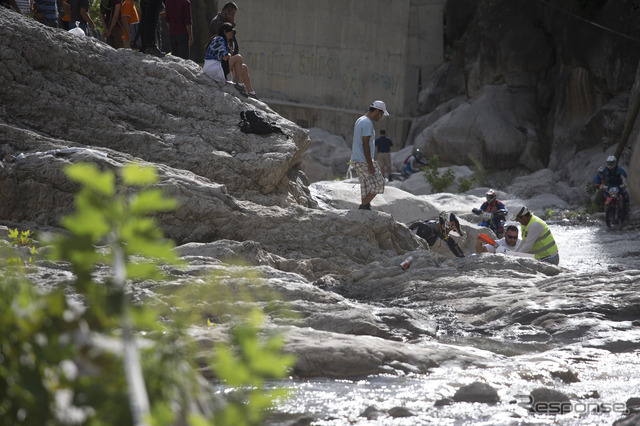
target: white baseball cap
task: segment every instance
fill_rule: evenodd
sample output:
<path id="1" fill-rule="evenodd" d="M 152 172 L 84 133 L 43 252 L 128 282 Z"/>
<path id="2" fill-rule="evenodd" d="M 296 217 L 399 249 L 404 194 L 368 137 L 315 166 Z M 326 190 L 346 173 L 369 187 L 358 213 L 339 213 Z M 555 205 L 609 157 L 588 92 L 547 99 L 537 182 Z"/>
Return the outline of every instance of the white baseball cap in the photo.
<path id="1" fill-rule="evenodd" d="M 389 114 L 386 109 L 386 106 L 384 102 L 380 100 L 376 100 L 369 106 L 383 111 L 384 115 L 385 116 L 389 116 Z"/>

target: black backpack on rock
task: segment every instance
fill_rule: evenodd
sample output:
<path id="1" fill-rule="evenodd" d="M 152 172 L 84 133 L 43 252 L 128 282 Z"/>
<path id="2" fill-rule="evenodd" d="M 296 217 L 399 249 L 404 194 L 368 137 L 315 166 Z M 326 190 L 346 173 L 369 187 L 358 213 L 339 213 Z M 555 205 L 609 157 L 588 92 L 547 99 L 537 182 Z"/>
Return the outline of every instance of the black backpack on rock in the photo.
<path id="1" fill-rule="evenodd" d="M 263 134 L 278 133 L 284 134 L 283 130 L 274 123 L 273 122 L 269 122 L 262 112 L 258 110 L 250 110 L 240 112 L 241 120 L 238 125 L 243 133 Z"/>

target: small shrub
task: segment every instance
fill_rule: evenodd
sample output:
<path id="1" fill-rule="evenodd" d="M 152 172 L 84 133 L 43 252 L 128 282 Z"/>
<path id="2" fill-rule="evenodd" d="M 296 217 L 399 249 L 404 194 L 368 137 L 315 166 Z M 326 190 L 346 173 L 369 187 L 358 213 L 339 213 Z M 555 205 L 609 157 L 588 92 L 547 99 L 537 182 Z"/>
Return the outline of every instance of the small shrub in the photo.
<path id="1" fill-rule="evenodd" d="M 32 237 L 31 238 L 32 234 L 30 230 L 22 231 L 17 230 L 19 229 L 13 229 L 9 231 L 9 237 L 13 246 L 21 248 L 26 248 L 29 254 L 28 263 L 34 263 L 35 259 L 35 255 L 37 251 L 36 244 Z M 13 261 L 17 263 L 24 263 L 20 257 L 13 257 Z"/>
<path id="2" fill-rule="evenodd" d="M 585 189 L 586 194 L 590 196 L 591 196 L 595 195 L 596 191 L 596 190 L 591 182 L 587 182 Z"/>
<path id="3" fill-rule="evenodd" d="M 473 188 L 473 186 L 475 179 L 472 175 L 471 177 L 464 179 L 465 178 L 460 178 L 458 184 L 458 191 L 459 193 L 463 193 Z"/>
<path id="4" fill-rule="evenodd" d="M 598 207 L 595 202 L 594 202 L 591 200 L 587 202 L 584 208 L 586 213 L 590 215 L 592 215 L 598 212 Z"/>
<path id="5" fill-rule="evenodd" d="M 430 183 L 432 191 L 436 193 L 444 192 L 455 180 L 455 174 L 449 169 L 441 175 L 438 170 L 439 164 L 439 159 L 437 155 L 435 155 L 429 159 L 428 164 L 423 170 L 427 181 Z"/>

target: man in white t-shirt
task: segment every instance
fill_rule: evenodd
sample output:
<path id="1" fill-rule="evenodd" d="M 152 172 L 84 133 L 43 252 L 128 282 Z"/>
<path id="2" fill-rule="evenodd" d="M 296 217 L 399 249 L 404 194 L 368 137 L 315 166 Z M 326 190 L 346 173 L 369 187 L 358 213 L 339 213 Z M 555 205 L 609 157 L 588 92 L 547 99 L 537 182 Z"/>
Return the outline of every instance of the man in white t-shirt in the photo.
<path id="1" fill-rule="evenodd" d="M 518 230 L 517 226 L 513 225 L 507 226 L 503 239 L 496 240 L 496 245 L 485 244 L 478 238 L 476 241 L 476 252 L 479 253 L 487 252 L 492 253 L 503 253 L 508 250 L 514 250 L 518 241 Z"/>
<path id="2" fill-rule="evenodd" d="M 361 203 L 358 209 L 371 210 L 371 202 L 376 195 L 384 193 L 385 184 L 385 180 L 378 166 L 374 160 L 375 146 L 375 131 L 373 123 L 379 120 L 384 116 L 388 116 L 385 103 L 379 100 L 375 100 L 370 106 L 368 112 L 357 120 L 354 126 L 354 130 L 352 148 L 352 154 L 350 160 L 351 167 L 356 171 L 360 183 L 361 195 Z"/>

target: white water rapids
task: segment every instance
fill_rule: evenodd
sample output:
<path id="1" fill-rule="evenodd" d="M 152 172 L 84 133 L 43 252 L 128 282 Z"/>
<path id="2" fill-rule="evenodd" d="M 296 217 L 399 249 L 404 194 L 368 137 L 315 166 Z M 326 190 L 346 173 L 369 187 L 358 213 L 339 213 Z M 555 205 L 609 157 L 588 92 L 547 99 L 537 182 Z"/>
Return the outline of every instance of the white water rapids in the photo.
<path id="1" fill-rule="evenodd" d="M 595 329 L 603 331 L 576 338 L 569 337 L 550 340 L 541 336 L 527 326 L 513 325 L 492 336 L 444 332 L 437 337 L 441 342 L 460 346 L 471 352 L 479 350 L 488 351 L 501 356 L 499 361 L 489 365 L 464 367 L 456 363 L 442 365 L 427 375 L 380 375 L 348 379 L 291 379 L 274 384 L 291 389 L 291 397 L 278 403 L 277 412 L 293 414 L 311 413 L 315 419 L 311 425 L 373 425 L 412 425 L 423 424 L 456 425 L 468 424 L 497 425 L 533 424 L 592 425 L 611 424 L 623 416 L 626 401 L 631 397 L 640 397 L 640 312 L 630 322 L 627 317 L 617 321 L 594 315 Z M 560 249 L 562 274 L 581 280 L 589 279 L 590 275 L 623 274 L 627 271 L 640 270 L 640 233 L 636 230 L 607 230 L 602 224 L 573 226 L 560 224 L 550 225 Z M 533 414 L 528 411 L 527 398 L 532 389 L 538 387 L 552 388 L 566 394 L 572 400 L 572 412 L 560 415 Z M 459 387 L 475 381 L 487 383 L 497 390 L 501 401 L 495 405 L 459 402 L 437 407 L 436 401 L 451 398 Z M 572 371 L 580 380 L 568 383 L 552 376 L 554 371 Z M 383 413 L 376 419 L 368 419 L 362 415 L 369 406 Z M 407 418 L 388 414 L 396 406 L 412 412 Z M 577 319 L 574 327 L 579 328 L 581 324 Z"/>

